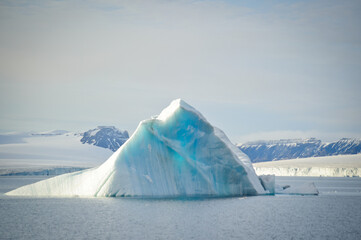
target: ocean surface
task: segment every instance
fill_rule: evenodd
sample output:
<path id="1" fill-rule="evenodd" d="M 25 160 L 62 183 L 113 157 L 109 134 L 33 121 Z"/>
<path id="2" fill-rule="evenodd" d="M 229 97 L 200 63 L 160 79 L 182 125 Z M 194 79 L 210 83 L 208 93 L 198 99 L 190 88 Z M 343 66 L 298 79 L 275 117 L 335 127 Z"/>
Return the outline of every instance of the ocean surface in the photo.
<path id="1" fill-rule="evenodd" d="M 314 182 L 320 192 L 320 196 L 283 195 L 234 198 L 198 199 L 166 199 L 162 200 L 114 198 L 37 198 L 13 197 L 5 196 L 4 193 L 20 186 L 41 180 L 47 177 L 13 176 L 9 177 L 0 177 L 0 239 L 361 239 L 361 178 L 321 178 L 299 177 L 276 177 L 276 183 L 281 184 L 298 185 L 307 182 Z"/>

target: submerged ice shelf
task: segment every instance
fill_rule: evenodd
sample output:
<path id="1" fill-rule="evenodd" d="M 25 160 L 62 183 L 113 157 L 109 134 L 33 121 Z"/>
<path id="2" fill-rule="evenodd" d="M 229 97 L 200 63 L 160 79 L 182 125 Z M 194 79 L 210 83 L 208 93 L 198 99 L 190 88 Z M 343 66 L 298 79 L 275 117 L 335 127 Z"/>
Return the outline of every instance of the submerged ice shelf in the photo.
<path id="1" fill-rule="evenodd" d="M 174 101 L 155 118 L 142 121 L 130 139 L 105 162 L 100 167 L 62 175 L 33 184 L 24 186 L 7 193 L 7 195 L 62 196 L 118 196 L 141 197 L 176 197 L 199 196 L 235 196 L 264 194 L 268 193 L 262 185 L 247 156 L 231 143 L 222 131 L 214 127 L 195 109 L 183 101 L 179 99 Z"/>

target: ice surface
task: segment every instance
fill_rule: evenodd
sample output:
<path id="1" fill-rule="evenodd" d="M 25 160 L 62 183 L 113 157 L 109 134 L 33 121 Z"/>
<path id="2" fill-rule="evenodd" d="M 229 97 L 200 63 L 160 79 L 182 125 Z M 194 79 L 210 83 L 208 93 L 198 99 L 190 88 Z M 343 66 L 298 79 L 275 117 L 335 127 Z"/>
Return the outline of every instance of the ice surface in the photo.
<path id="1" fill-rule="evenodd" d="M 119 196 L 142 197 L 177 197 L 200 196 L 235 196 L 265 194 L 266 193 L 253 169 L 248 157 L 229 141 L 223 132 L 213 126 L 196 110 L 183 101 L 179 99 L 173 101 L 158 117 L 142 121 L 135 132 L 127 142 L 120 148 L 104 163 L 99 167 L 74 173 L 66 174 L 19 188 L 7 193 L 9 195 L 60 196 Z"/>
<path id="2" fill-rule="evenodd" d="M 29 173 L 30 174 L 45 170 L 58 169 L 62 168 L 66 169 L 73 168 L 86 168 L 98 166 L 113 154 L 111 150 L 87 144 L 83 144 L 80 142 L 81 136 L 71 133 L 60 134 L 62 131 L 55 131 L 56 134 L 50 135 L 50 133 L 54 133 L 54 131 L 50 132 L 44 133 L 16 135 L 22 140 L 17 142 L 12 142 L 5 144 L 0 144 L 0 175 L 7 174 Z"/>
<path id="3" fill-rule="evenodd" d="M 54 176 L 62 174 L 74 172 L 82 170 L 87 169 L 86 167 L 40 167 L 38 168 L 26 168 L 8 169 L 4 169 L 0 170 L 0 176 L 34 176 L 38 175 L 49 176 Z"/>
<path id="4" fill-rule="evenodd" d="M 354 155 L 343 155 L 320 157 L 315 157 L 299 159 L 281 160 L 277 161 L 257 163 L 253 164 L 257 174 L 273 174 L 277 176 L 302 176 L 345 177 L 361 177 L 361 154 Z"/>

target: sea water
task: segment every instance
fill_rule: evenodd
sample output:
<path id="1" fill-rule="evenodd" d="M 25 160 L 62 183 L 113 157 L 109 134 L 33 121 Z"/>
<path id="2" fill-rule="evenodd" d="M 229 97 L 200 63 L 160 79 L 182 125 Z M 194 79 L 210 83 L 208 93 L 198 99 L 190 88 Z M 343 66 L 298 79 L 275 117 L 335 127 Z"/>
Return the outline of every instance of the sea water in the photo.
<path id="1" fill-rule="evenodd" d="M 295 185 L 313 181 L 320 191 L 320 196 L 285 195 L 205 199 L 138 199 L 116 198 L 36 198 L 14 197 L 5 196 L 4 193 L 17 187 L 44 179 L 44 177 L 19 177 L 0 177 L 0 239 L 361 239 L 361 178 L 318 178 L 296 177 L 277 177 L 275 183 Z"/>

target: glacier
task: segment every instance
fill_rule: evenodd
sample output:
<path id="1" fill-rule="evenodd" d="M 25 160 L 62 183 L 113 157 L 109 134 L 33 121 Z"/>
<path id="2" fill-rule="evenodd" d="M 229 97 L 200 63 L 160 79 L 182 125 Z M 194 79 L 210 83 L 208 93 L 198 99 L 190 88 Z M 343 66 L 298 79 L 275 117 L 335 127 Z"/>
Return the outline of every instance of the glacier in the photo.
<path id="1" fill-rule="evenodd" d="M 267 162 L 254 163 L 253 166 L 257 174 L 261 175 L 264 174 L 272 174 L 278 176 L 291 176 L 330 177 L 361 177 L 361 154 L 355 154 L 353 155 L 342 155 L 330 156 L 316 157 L 282 160 Z"/>
<path id="2" fill-rule="evenodd" d="M 106 161 L 98 167 L 77 172 L 62 175 L 18 188 L 5 194 L 7 195 L 38 196 L 56 196 L 113 197 L 144 197 L 148 198 L 183 197 L 223 197 L 268 194 L 270 193 L 261 183 L 260 179 L 256 174 L 248 157 L 234 145 L 230 142 L 226 135 L 219 129 L 211 125 L 201 113 L 181 99 L 175 100 L 157 116 L 147 120 L 141 121 L 133 135 Z M 268 185 L 273 182 L 265 179 L 263 181 L 267 188 L 274 189 Z"/>

